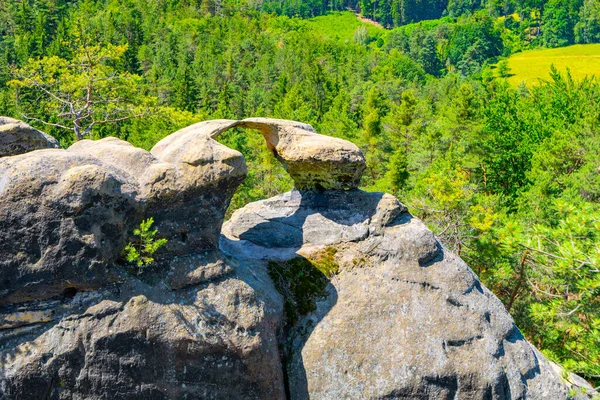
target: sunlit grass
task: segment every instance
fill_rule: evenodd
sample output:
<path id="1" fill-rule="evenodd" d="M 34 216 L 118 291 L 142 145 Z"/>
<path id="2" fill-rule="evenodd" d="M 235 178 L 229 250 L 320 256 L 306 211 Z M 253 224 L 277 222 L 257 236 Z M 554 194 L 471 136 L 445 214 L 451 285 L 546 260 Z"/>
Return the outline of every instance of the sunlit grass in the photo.
<path id="1" fill-rule="evenodd" d="M 320 33 L 328 39 L 347 41 L 352 41 L 355 33 L 359 27 L 364 26 L 367 30 L 369 37 L 377 37 L 385 32 L 385 29 L 380 28 L 368 23 L 360 21 L 358 19 L 354 13 L 350 11 L 346 11 L 342 12 L 333 12 L 326 15 L 316 17 L 309 19 L 311 29 Z"/>
<path id="2" fill-rule="evenodd" d="M 540 78 L 546 80 L 550 78 L 549 74 L 552 64 L 561 72 L 565 72 L 568 67 L 574 79 L 578 80 L 588 76 L 593 76 L 600 77 L 600 44 L 589 44 L 587 45 L 575 45 L 566 47 L 549 49 L 530 50 L 515 54 L 508 59 L 508 65 L 510 69 L 510 73 L 508 80 L 511 84 L 516 86 L 523 82 L 528 85 L 537 84 Z"/>

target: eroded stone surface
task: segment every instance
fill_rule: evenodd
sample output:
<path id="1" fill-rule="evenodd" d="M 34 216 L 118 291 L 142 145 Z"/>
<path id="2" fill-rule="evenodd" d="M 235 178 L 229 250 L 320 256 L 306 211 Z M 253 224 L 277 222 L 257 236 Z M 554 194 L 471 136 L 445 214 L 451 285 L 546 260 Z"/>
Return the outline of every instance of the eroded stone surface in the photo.
<path id="1" fill-rule="evenodd" d="M 156 156 L 116 138 L 108 138 L 96 141 L 85 140 L 76 143 L 67 150 L 43 150 L 0 159 L 0 270 L 5 278 L 0 281 L 0 303 L 50 298 L 70 287 L 82 289 L 98 288 L 118 278 L 118 272 L 110 267 L 118 258 L 134 228 L 143 218 L 152 217 L 162 236 L 169 239 L 162 258 L 188 254 L 192 252 L 216 247 L 225 211 L 235 190 L 245 177 L 247 167 L 241 154 L 222 145 L 200 132 L 192 130 L 185 140 L 163 148 Z M 182 146 L 177 157 L 172 147 Z"/>
<path id="2" fill-rule="evenodd" d="M 69 310 L 55 306 L 56 316 L 51 322 L 31 326 L 37 329 L 13 337 L 0 333 L 0 398 L 13 399 L 172 399 L 193 398 L 236 399 L 284 399 L 282 367 L 279 359 L 277 335 L 282 306 L 265 271 L 240 267 L 225 280 L 199 287 L 190 282 L 187 289 L 174 291 L 168 289 L 162 280 L 148 284 L 133 278 L 92 293 L 79 293 L 69 301 Z"/>
<path id="3" fill-rule="evenodd" d="M 0 157 L 11 156 L 21 154 L 40 149 L 56 148 L 60 147 L 58 141 L 49 135 L 34 128 L 22 121 L 7 117 L 0 117 Z"/>
<path id="4" fill-rule="evenodd" d="M 357 146 L 350 142 L 340 139 L 318 134 L 312 126 L 294 121 L 260 118 L 251 118 L 241 121 L 240 126 L 259 130 L 263 133 L 268 147 L 282 163 L 294 181 L 297 189 L 353 189 L 358 187 L 362 174 L 366 167 L 365 159 Z"/>
<path id="5" fill-rule="evenodd" d="M 224 226 L 221 242 L 221 248 L 228 253 L 242 257 L 246 256 L 259 259 L 272 259 L 293 257 L 296 251 L 306 245 L 325 246 L 346 242 L 357 242 L 368 238 L 370 232 L 379 232 L 383 226 L 405 211 L 405 206 L 392 196 L 381 193 L 369 193 L 357 190 L 343 191 L 299 191 L 295 190 L 270 199 L 252 203 L 234 213 L 228 223 Z M 430 242 L 436 243 L 434 237 L 430 233 Z"/>
<path id="6" fill-rule="evenodd" d="M 214 141 L 203 129 L 192 128 L 164 140 L 150 153 L 115 138 L 78 142 L 67 150 L 46 150 L 0 159 L 0 273 L 0 399 L 77 399 L 284 398 L 284 383 L 277 344 L 283 305 L 263 265 L 243 265 L 225 257 L 216 248 L 223 217 L 232 195 L 247 173 L 243 155 Z M 152 216 L 162 236 L 170 240 L 155 266 L 140 277 L 114 264 L 133 230 L 143 218 Z"/>
<path id="7" fill-rule="evenodd" d="M 152 153 L 163 160 L 197 166 L 208 165 L 213 161 L 206 151 L 210 149 L 209 143 L 214 143 L 214 139 L 227 130 L 235 127 L 252 129 L 260 131 L 265 139 L 267 147 L 282 164 L 294 181 L 297 189 L 352 189 L 357 188 L 366 165 L 365 159 L 358 147 L 351 142 L 319 134 L 310 125 L 295 121 L 265 118 L 249 118 L 241 121 L 231 120 L 222 120 L 206 121 L 195 124 L 165 138 L 153 148 Z"/>
<path id="8" fill-rule="evenodd" d="M 74 286 L 81 288 L 99 287 L 115 279 L 115 271 L 109 269 L 106 265 L 118 257 L 140 211 L 136 198 L 137 190 L 135 183 L 130 181 L 122 171 L 93 157 L 73 154 L 64 150 L 42 150 L 0 159 L 0 257 L 0 304 L 48 298 L 58 295 L 66 288 Z"/>
<path id="9" fill-rule="evenodd" d="M 536 349 L 525 340 L 499 300 L 483 286 L 462 260 L 443 249 L 425 225 L 407 213 L 397 200 L 388 195 L 352 191 L 315 193 L 292 192 L 249 205 L 237 211 L 223 229 L 221 247 L 227 252 L 252 259 L 283 260 L 299 255 L 310 259 L 325 248 L 334 248 L 340 271 L 330 282 L 327 298 L 318 302 L 316 311 L 304 317 L 291 330 L 288 340 L 287 372 L 292 399 L 455 399 L 568 399 L 570 387 Z M 288 241 L 280 239 L 287 233 Z"/>

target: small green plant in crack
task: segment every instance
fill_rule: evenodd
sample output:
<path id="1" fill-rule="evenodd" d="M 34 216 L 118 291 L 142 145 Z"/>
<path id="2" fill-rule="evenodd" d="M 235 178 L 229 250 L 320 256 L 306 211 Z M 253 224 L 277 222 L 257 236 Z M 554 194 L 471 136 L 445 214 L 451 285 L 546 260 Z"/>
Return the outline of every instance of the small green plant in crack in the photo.
<path id="1" fill-rule="evenodd" d="M 168 240 L 163 238 L 157 239 L 158 230 L 152 228 L 154 221 L 152 217 L 141 222 L 140 226 L 133 231 L 133 235 L 138 238 L 126 245 L 121 256 L 130 264 L 138 268 L 138 274 L 141 274 L 143 270 L 155 261 L 154 254 L 162 247 L 168 243 Z"/>
<path id="2" fill-rule="evenodd" d="M 326 288 L 331 277 L 339 272 L 339 266 L 335 260 L 336 249 L 330 247 L 315 255 L 308 258 L 299 257 L 283 262 L 270 261 L 268 265 L 268 272 L 276 287 L 284 299 L 285 324 L 289 328 L 296 324 L 300 317 L 316 310 L 316 302 L 318 298 L 322 298 L 327 296 Z"/>

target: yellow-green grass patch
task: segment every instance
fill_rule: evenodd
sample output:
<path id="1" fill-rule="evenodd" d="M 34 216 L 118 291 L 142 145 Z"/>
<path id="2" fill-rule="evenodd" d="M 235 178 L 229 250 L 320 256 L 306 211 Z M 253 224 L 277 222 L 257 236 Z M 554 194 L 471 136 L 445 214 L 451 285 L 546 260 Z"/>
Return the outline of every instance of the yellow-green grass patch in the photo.
<path id="1" fill-rule="evenodd" d="M 593 76 L 600 77 L 600 44 L 589 44 L 585 45 L 576 45 L 559 48 L 530 50 L 515 54 L 508 59 L 509 73 L 508 81 L 515 87 L 523 82 L 529 86 L 537 84 L 540 79 L 546 80 L 550 79 L 551 66 L 553 65 L 562 73 L 569 69 L 573 78 L 577 80 Z"/>
<path id="2" fill-rule="evenodd" d="M 385 29 L 378 27 L 371 23 L 360 21 L 356 15 L 350 11 L 334 12 L 321 16 L 316 17 L 309 19 L 309 25 L 312 30 L 320 33 L 328 39 L 347 41 L 353 41 L 356 30 L 361 26 L 366 28 L 369 37 L 377 37 L 384 33 Z"/>

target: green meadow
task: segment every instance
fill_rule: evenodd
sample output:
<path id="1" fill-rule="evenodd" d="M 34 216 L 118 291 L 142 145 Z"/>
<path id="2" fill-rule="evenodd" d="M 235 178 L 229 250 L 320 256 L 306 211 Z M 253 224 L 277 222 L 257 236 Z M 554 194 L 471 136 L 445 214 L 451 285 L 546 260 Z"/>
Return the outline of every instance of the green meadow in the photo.
<path id="1" fill-rule="evenodd" d="M 360 27 L 365 27 L 369 37 L 377 37 L 385 33 L 386 30 L 371 23 L 360 21 L 352 11 L 345 11 L 343 12 L 335 12 L 325 15 L 319 16 L 309 19 L 311 29 L 321 34 L 328 39 L 337 39 L 343 41 L 353 41 L 356 30 Z"/>
<path id="2" fill-rule="evenodd" d="M 566 47 L 545 49 L 530 50 L 515 54 L 508 59 L 508 63 L 510 70 L 508 81 L 515 86 L 523 82 L 528 85 L 534 84 L 538 83 L 540 79 L 546 80 L 550 78 L 551 65 L 554 65 L 559 71 L 564 72 L 569 69 L 574 79 L 578 80 L 588 76 L 600 76 L 600 44 L 588 44 L 584 45 L 574 45 Z"/>

